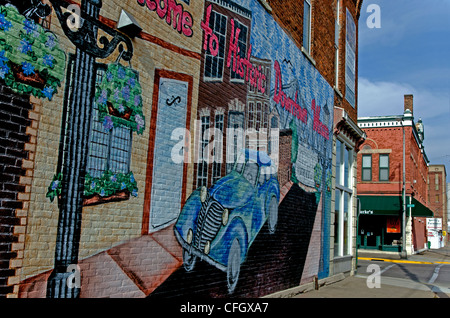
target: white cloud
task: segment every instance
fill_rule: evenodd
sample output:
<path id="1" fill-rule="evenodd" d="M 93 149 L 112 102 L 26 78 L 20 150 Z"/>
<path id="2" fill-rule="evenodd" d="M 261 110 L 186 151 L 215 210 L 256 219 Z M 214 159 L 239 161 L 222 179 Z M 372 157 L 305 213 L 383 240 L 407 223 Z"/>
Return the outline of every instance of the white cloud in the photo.
<path id="1" fill-rule="evenodd" d="M 425 129 L 425 151 L 432 164 L 445 164 L 449 167 L 450 159 L 450 143 L 449 139 L 450 133 L 450 92 L 445 92 L 437 94 L 429 90 L 413 87 L 409 84 L 383 81 L 376 82 L 363 78 L 359 78 L 358 87 L 358 117 L 375 116 L 402 115 L 404 110 L 404 95 L 409 94 L 414 94 L 414 116 L 416 123 L 419 118 L 422 118 Z"/>

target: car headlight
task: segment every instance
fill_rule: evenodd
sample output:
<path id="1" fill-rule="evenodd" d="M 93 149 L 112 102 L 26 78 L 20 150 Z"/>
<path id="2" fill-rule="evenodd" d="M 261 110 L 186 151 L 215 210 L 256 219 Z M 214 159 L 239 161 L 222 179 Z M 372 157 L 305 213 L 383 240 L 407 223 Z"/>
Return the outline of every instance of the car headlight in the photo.
<path id="1" fill-rule="evenodd" d="M 202 186 L 200 192 L 200 199 L 202 203 L 206 201 L 207 195 L 207 190 L 205 186 Z"/>
<path id="2" fill-rule="evenodd" d="M 224 209 L 223 213 L 222 214 L 222 223 L 224 227 L 227 224 L 229 215 L 229 211 L 228 209 Z"/>
<path id="3" fill-rule="evenodd" d="M 187 235 L 186 240 L 188 244 L 192 244 L 191 243 L 193 239 L 193 233 L 192 229 L 189 229 Z"/>
<path id="4" fill-rule="evenodd" d="M 204 248 L 204 252 L 206 255 L 209 254 L 210 250 L 210 241 L 207 241 Z"/>

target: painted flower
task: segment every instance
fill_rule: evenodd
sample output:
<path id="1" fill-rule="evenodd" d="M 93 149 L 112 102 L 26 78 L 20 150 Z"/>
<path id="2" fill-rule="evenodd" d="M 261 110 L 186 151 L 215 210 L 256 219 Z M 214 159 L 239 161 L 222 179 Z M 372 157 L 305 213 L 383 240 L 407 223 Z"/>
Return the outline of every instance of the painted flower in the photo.
<path id="1" fill-rule="evenodd" d="M 97 101 L 99 103 L 97 104 L 104 105 L 107 101 L 107 90 L 105 89 L 103 89 Z"/>
<path id="2" fill-rule="evenodd" d="M 27 34 L 31 34 L 35 31 L 36 27 L 36 26 L 35 22 L 31 20 L 25 19 L 24 21 L 24 25 L 23 29 L 25 30 Z"/>
<path id="3" fill-rule="evenodd" d="M 135 116 L 135 120 L 137 124 L 137 130 L 140 130 L 141 126 L 144 126 L 144 122 L 145 123 L 142 117 L 138 114 L 136 115 Z"/>
<path id="4" fill-rule="evenodd" d="M 114 96 L 114 98 L 116 102 L 119 101 L 120 97 L 120 95 L 119 97 L 120 92 L 118 88 L 115 88 L 113 98 Z"/>
<path id="5" fill-rule="evenodd" d="M 92 184 L 90 185 L 91 189 L 94 189 L 96 185 L 96 184 L 94 181 L 90 183 Z"/>
<path id="6" fill-rule="evenodd" d="M 133 189 L 132 193 L 131 194 L 132 196 L 137 197 L 138 195 L 138 190 L 137 189 Z"/>
<path id="7" fill-rule="evenodd" d="M 130 177 L 130 182 L 133 183 L 135 182 L 135 179 L 133 174 L 131 174 Z"/>
<path id="8" fill-rule="evenodd" d="M 112 73 L 111 72 L 107 72 L 106 74 L 106 78 L 108 82 L 111 82 L 112 81 L 114 77 Z"/>
<path id="9" fill-rule="evenodd" d="M 116 182 L 117 180 L 117 178 L 115 174 L 114 175 L 110 177 L 110 179 L 112 182 Z"/>
<path id="10" fill-rule="evenodd" d="M 128 103 L 128 101 L 130 97 L 130 87 L 127 85 L 123 87 L 122 91 L 122 95 L 123 99 L 125 99 Z"/>
<path id="11" fill-rule="evenodd" d="M 125 182 L 122 182 L 121 185 L 121 190 L 127 189 L 125 188 L 127 187 Z"/>
<path id="12" fill-rule="evenodd" d="M 55 180 L 54 180 L 51 185 L 51 190 L 55 190 L 58 189 L 60 182 L 61 181 Z"/>
<path id="13" fill-rule="evenodd" d="M 56 41 L 55 41 L 56 39 L 54 35 L 50 34 L 48 37 L 46 42 L 45 45 L 47 47 L 51 50 L 56 46 Z"/>
<path id="14" fill-rule="evenodd" d="M 112 120 L 110 116 L 105 116 L 104 118 L 103 125 L 104 129 L 108 131 L 112 129 L 113 128 L 113 124 Z"/>
<path id="15" fill-rule="evenodd" d="M 1 50 L 3 51 L 0 51 L 0 65 L 5 63 L 6 62 L 10 61 L 9 60 L 5 55 L 6 54 L 5 50 Z"/>
<path id="16" fill-rule="evenodd" d="M 106 194 L 105 190 L 103 188 L 100 193 L 100 196 L 104 197 Z"/>
<path id="17" fill-rule="evenodd" d="M 48 54 L 43 57 L 44 66 L 45 65 L 51 67 L 53 67 L 54 60 L 55 60 L 53 56 L 49 54 Z"/>
<path id="18" fill-rule="evenodd" d="M 54 88 L 52 87 L 47 87 L 49 86 L 45 87 L 42 91 L 42 92 L 46 98 L 47 97 L 50 101 L 52 99 L 54 92 Z"/>
<path id="19" fill-rule="evenodd" d="M 12 23 L 6 19 L 4 15 L 0 13 L 0 29 L 4 31 L 9 31 L 12 26 Z"/>
<path id="20" fill-rule="evenodd" d="M 121 103 L 118 108 L 118 110 L 121 114 L 122 113 L 125 111 L 125 108 Z"/>
<path id="21" fill-rule="evenodd" d="M 26 76 L 30 75 L 35 74 L 35 67 L 31 64 L 28 62 L 23 62 L 22 64 L 22 68 L 23 72 Z"/>
<path id="22" fill-rule="evenodd" d="M 10 67 L 9 69 L 8 65 L 2 63 L 0 66 L 0 78 L 5 79 L 6 74 L 8 74 L 10 70 Z"/>
<path id="23" fill-rule="evenodd" d="M 136 107 L 140 105 L 141 99 L 140 95 L 135 95 L 134 100 L 134 104 Z"/>
<path id="24" fill-rule="evenodd" d="M 124 68 L 120 66 L 119 65 L 118 72 L 118 78 L 120 79 L 124 79 L 126 76 L 126 72 Z"/>
<path id="25" fill-rule="evenodd" d="M 128 83 L 128 85 L 132 87 L 133 89 L 135 86 L 136 82 L 135 78 L 129 78 Z"/>
<path id="26" fill-rule="evenodd" d="M 31 51 L 32 51 L 32 47 L 30 43 L 26 40 L 22 40 L 18 49 L 19 49 L 21 53 L 26 54 Z"/>

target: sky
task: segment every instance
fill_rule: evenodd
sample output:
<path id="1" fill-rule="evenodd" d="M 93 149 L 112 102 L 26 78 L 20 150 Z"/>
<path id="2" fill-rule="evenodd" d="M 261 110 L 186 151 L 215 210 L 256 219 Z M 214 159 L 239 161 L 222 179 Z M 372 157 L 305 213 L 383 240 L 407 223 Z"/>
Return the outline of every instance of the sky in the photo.
<path id="1" fill-rule="evenodd" d="M 446 164 L 447 182 L 450 182 L 450 0 L 364 0 L 359 21 L 358 84 L 358 117 L 373 116 L 398 115 L 404 112 L 404 94 L 414 94 L 414 118 L 416 123 L 421 117 L 424 125 L 425 137 L 424 141 L 425 151 L 431 164 Z M 379 9 L 379 28 L 376 27 L 376 12 L 371 5 L 377 5 Z"/>

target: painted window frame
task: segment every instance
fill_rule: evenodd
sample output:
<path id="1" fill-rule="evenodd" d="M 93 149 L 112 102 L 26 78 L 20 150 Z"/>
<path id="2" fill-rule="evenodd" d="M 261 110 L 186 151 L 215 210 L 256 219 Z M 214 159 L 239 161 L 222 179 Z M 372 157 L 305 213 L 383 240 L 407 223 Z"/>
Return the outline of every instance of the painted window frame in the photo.
<path id="1" fill-rule="evenodd" d="M 234 25 L 235 31 L 238 26 L 241 30 L 237 41 L 240 52 L 238 53 L 241 58 L 241 59 L 245 59 L 246 57 L 248 45 L 248 41 L 249 27 L 243 23 L 236 19 L 234 19 Z M 245 74 L 241 79 L 239 76 L 236 72 L 233 71 L 233 59 L 231 59 L 230 68 L 230 82 L 233 83 L 245 83 Z M 242 36 L 244 29 L 242 28 L 245 28 L 245 44 L 241 39 L 241 34 Z"/>
<path id="2" fill-rule="evenodd" d="M 335 89 L 339 90 L 339 67 L 340 69 L 339 57 L 340 49 L 339 51 L 340 31 L 341 27 L 340 22 L 340 0 L 337 0 L 336 9 L 335 30 L 335 44 L 334 42 L 335 48 Z"/>
<path id="3" fill-rule="evenodd" d="M 210 137 L 208 132 L 211 125 L 210 120 L 210 115 L 204 115 L 200 117 L 201 125 L 200 145 L 199 150 L 199 162 L 197 166 L 197 174 L 196 178 L 197 188 L 204 186 L 208 187 L 208 165 L 207 161 L 205 161 L 203 157 L 204 149 L 208 146 Z"/>
<path id="4" fill-rule="evenodd" d="M 215 142 L 214 151 L 215 151 L 214 156 L 214 160 L 212 170 L 211 183 L 213 184 L 219 180 L 222 176 L 222 163 L 223 157 L 222 159 L 223 151 L 223 137 L 224 129 L 225 115 L 223 111 L 216 111 L 214 119 L 214 127 L 216 131 L 220 131 L 222 135 L 220 136 L 214 135 L 214 144 Z M 216 151 L 220 151 L 217 156 Z"/>
<path id="5" fill-rule="evenodd" d="M 210 23 L 215 23 L 210 26 L 214 33 L 217 37 L 219 41 L 219 47 L 218 52 L 216 56 L 209 54 L 209 47 L 205 50 L 204 57 L 203 75 L 204 81 L 211 82 L 219 82 L 223 81 L 224 76 L 225 62 L 226 64 L 225 58 L 226 52 L 227 30 L 228 18 L 227 16 L 216 11 L 212 10 L 211 12 Z M 217 62 L 223 61 L 221 68 L 217 65 L 217 72 L 216 76 L 206 76 L 207 66 L 207 62 L 206 64 L 208 58 L 211 58 L 211 60 L 217 60 Z M 224 19 L 224 34 L 218 33 L 216 26 L 217 16 L 219 16 L 221 20 Z M 221 51 L 223 51 L 223 57 L 220 57 Z M 223 40 L 223 43 L 220 42 Z"/>

